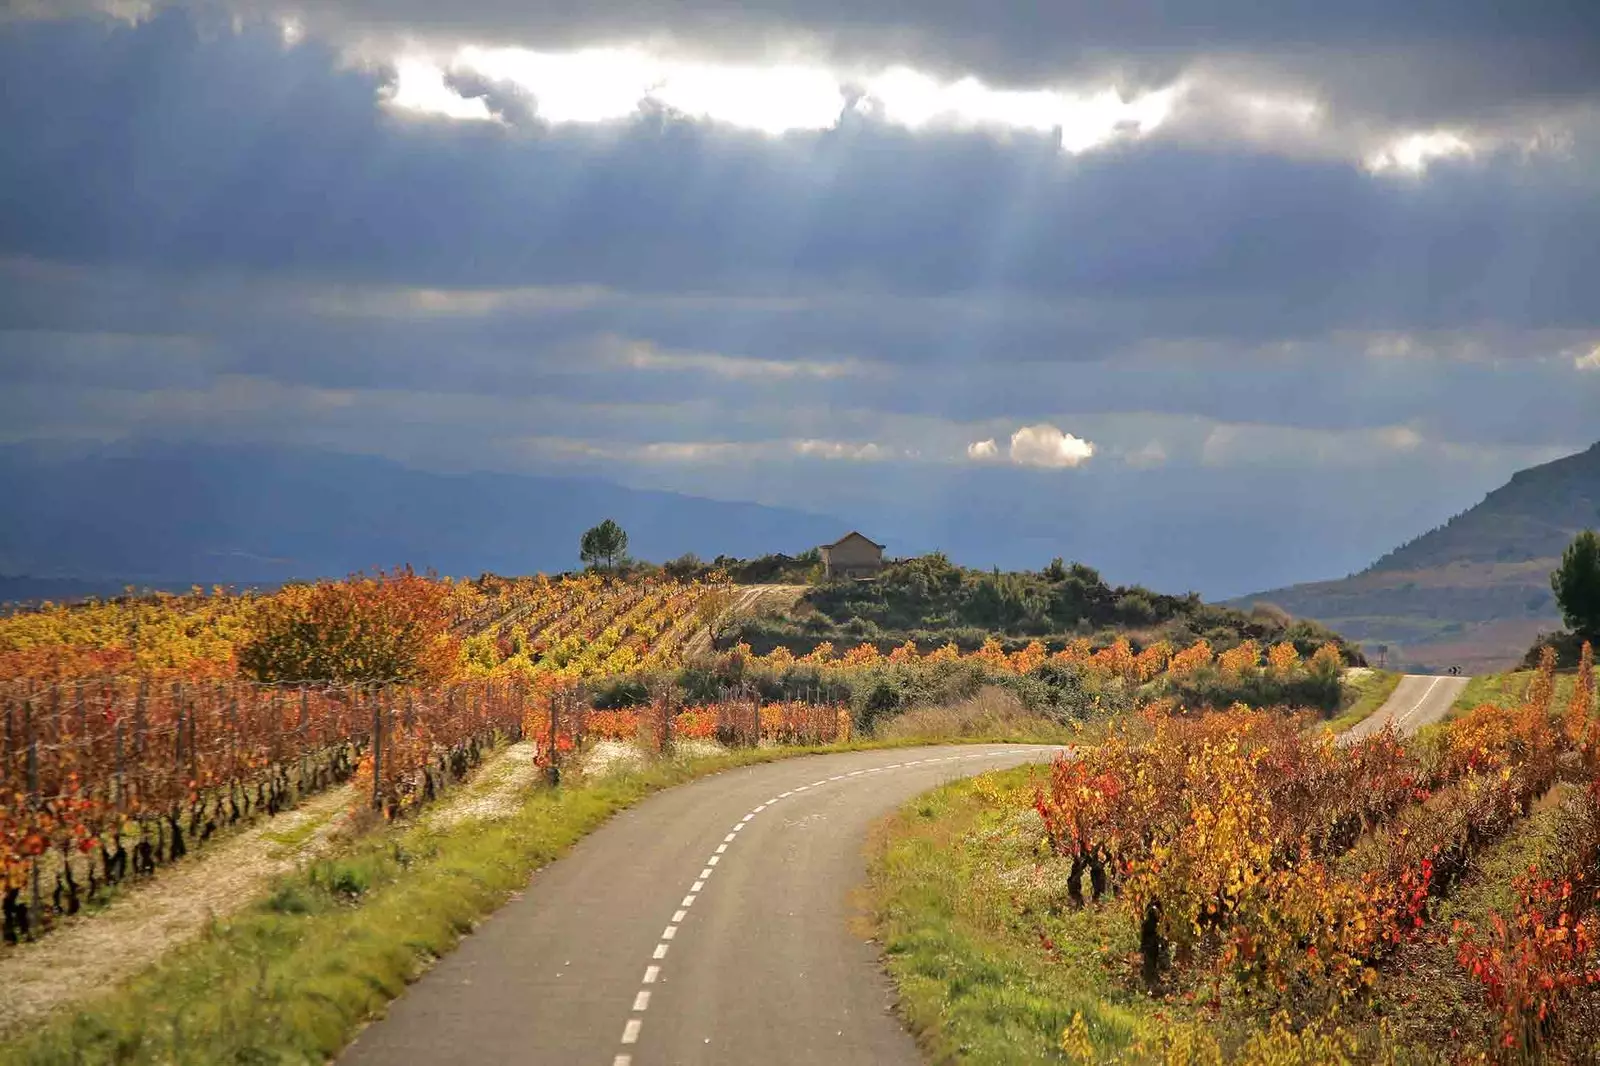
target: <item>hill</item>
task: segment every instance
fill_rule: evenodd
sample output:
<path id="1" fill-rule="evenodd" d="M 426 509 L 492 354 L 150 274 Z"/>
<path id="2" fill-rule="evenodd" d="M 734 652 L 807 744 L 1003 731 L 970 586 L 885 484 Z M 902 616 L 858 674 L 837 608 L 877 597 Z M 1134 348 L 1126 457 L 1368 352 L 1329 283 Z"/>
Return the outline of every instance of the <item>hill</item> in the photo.
<path id="1" fill-rule="evenodd" d="M 630 534 L 630 551 L 643 558 L 666 559 L 686 552 L 752 557 L 780 550 L 796 553 L 836 538 L 846 522 L 798 510 L 631 489 L 597 479 L 475 473 L 450 475 L 420 471 L 382 459 L 311 450 L 243 447 L 201 449 L 143 445 L 88 454 L 51 455 L 32 448 L 0 447 L 0 497 L 8 501 L 8 520 L 0 526 L 0 573 L 105 586 L 234 583 L 269 584 L 407 563 L 447 574 L 522 573 L 575 567 L 580 533 L 602 517 L 614 517 Z M 37 594 L 42 585 L 16 585 L 21 598 Z"/>
<path id="2" fill-rule="evenodd" d="M 1564 547 L 1580 529 L 1600 527 L 1600 443 L 1583 452 L 1519 472 L 1475 506 L 1389 552 L 1366 569 L 1347 578 L 1274 589 L 1233 601 L 1240 605 L 1267 600 L 1300 617 L 1316 619 L 1367 646 L 1388 645 L 1390 662 L 1431 670 L 1458 664 L 1468 671 L 1499 670 L 1515 662 L 1539 632 L 1560 626 L 1548 578 Z"/>
<path id="3" fill-rule="evenodd" d="M 885 654 L 909 640 L 926 653 L 951 642 L 968 652 L 995 638 L 1009 651 L 1038 639 L 1055 651 L 1078 639 L 1103 647 L 1124 636 L 1139 648 L 1161 640 L 1180 648 L 1203 638 L 1220 652 L 1251 639 L 1267 644 L 1290 640 L 1307 656 L 1327 641 L 1343 644 L 1339 637 L 1313 622 L 1295 621 L 1271 610 L 1249 612 L 1204 602 L 1194 592 L 1175 597 L 1136 586 L 1111 586 L 1091 567 L 1054 561 L 1042 571 L 984 571 L 956 566 L 941 553 L 891 562 L 875 580 L 838 582 L 814 587 L 780 612 L 747 619 L 719 638 L 720 646 L 746 643 L 758 654 L 782 647 L 803 655 L 825 642 L 840 650 L 870 643 Z M 1357 663 L 1360 654 L 1346 654 Z"/>

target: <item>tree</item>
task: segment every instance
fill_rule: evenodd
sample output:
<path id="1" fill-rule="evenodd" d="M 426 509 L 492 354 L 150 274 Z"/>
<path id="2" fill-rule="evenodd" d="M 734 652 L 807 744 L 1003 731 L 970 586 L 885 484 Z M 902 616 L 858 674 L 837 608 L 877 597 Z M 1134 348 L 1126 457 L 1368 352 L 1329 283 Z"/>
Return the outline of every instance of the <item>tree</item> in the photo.
<path id="1" fill-rule="evenodd" d="M 1568 628 L 1581 637 L 1593 639 L 1600 638 L 1600 537 L 1592 529 L 1580 532 L 1563 553 L 1561 564 L 1551 575 L 1551 586 Z"/>
<path id="2" fill-rule="evenodd" d="M 592 566 L 603 566 L 608 569 L 615 569 L 619 561 L 625 559 L 628 545 L 628 535 L 616 522 L 609 518 L 582 534 L 580 545 L 580 559 L 586 564 Z"/>
<path id="3" fill-rule="evenodd" d="M 694 552 L 687 552 L 664 563 L 662 568 L 668 575 L 677 580 L 684 581 L 692 579 L 706 569 L 705 565 Z"/>

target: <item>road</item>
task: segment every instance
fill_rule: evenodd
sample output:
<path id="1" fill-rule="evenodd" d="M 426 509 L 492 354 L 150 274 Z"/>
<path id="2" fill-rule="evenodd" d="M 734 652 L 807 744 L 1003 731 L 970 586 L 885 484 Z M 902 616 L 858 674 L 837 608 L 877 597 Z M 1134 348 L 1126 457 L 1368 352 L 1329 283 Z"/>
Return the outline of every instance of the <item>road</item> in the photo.
<path id="1" fill-rule="evenodd" d="M 1054 747 L 990 745 L 932 747 L 809 757 L 731 771 L 656 795 L 610 821 L 534 878 L 522 895 L 501 909 L 393 1004 L 387 1017 L 364 1030 L 340 1060 L 346 1065 L 504 1063 L 642 1066 L 653 1064 L 800 1064 L 920 1066 L 920 1054 L 892 1011 L 894 994 L 881 970 L 877 947 L 853 931 L 849 893 L 864 877 L 863 847 L 870 824 L 911 797 L 959 776 L 1051 757 Z M 1387 702 L 1349 735 L 1364 736 L 1391 720 L 1404 733 L 1445 715 L 1467 679 L 1407 675 Z"/>
<path id="2" fill-rule="evenodd" d="M 800 758 L 722 773 L 651 797 L 589 835 L 564 858 L 537 873 L 521 896 L 505 906 L 391 1005 L 388 1016 L 364 1030 L 339 1061 L 349 1066 L 406 1063 L 508 1063 L 637 1066 L 656 1064 L 800 1064 L 920 1066 L 920 1054 L 892 1011 L 894 993 L 880 967 L 878 948 L 853 930 L 849 893 L 865 876 L 863 846 L 871 823 L 915 795 L 960 776 L 1051 757 L 1055 748 L 1013 745 L 969 745 L 863 752 Z"/>
<path id="3" fill-rule="evenodd" d="M 1470 679 L 1443 675 L 1405 675 L 1385 704 L 1370 716 L 1350 729 L 1346 735 L 1352 739 L 1359 739 L 1380 730 L 1386 722 L 1392 721 L 1401 734 L 1413 733 L 1424 726 L 1440 720 L 1449 710 Z"/>

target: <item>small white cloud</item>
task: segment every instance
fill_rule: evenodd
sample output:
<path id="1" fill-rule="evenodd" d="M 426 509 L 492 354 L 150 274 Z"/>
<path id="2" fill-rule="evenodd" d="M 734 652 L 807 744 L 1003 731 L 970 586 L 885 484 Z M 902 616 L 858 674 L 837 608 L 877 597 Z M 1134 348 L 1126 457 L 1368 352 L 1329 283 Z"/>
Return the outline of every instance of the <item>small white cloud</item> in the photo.
<path id="1" fill-rule="evenodd" d="M 869 79 L 855 109 L 914 130 L 940 124 L 955 127 L 986 127 L 1054 134 L 1063 151 L 1077 155 L 1119 139 L 1146 135 L 1167 121 L 1184 87 L 1173 85 L 1126 99 L 1114 87 L 1075 93 L 1043 88 L 1024 90 L 992 88 L 971 75 L 949 83 L 904 66 L 895 66 Z"/>
<path id="2" fill-rule="evenodd" d="M 625 341 L 618 339 L 610 342 L 617 351 L 616 358 L 626 366 L 639 370 L 669 372 L 696 372 L 734 380 L 776 380 L 806 378 L 829 380 L 848 377 L 867 377 L 876 375 L 874 368 L 853 360 L 776 360 L 703 352 L 664 350 L 647 341 Z"/>
<path id="3" fill-rule="evenodd" d="M 876 461 L 888 458 L 890 454 L 881 445 L 872 442 L 860 443 L 807 439 L 792 442 L 791 447 L 795 454 L 807 457 L 835 460 Z"/>
<path id="4" fill-rule="evenodd" d="M 1049 468 L 1075 468 L 1093 456 L 1095 448 L 1092 443 L 1067 433 L 1048 423 L 1019 428 L 1012 436 L 1009 451 L 1011 461 L 1016 464 Z"/>
<path id="5" fill-rule="evenodd" d="M 443 67 L 427 59 L 407 57 L 395 61 L 395 82 L 387 90 L 387 102 L 390 107 L 417 114 L 472 121 L 495 121 L 484 99 L 477 97 L 465 98 L 448 85 Z"/>
<path id="6" fill-rule="evenodd" d="M 1380 428 L 1377 432 L 1378 440 L 1384 445 L 1394 450 L 1410 451 L 1419 447 L 1424 442 L 1421 434 L 1409 426 L 1393 426 Z"/>
<path id="7" fill-rule="evenodd" d="M 976 441 L 967 445 L 966 452 L 969 458 L 978 461 L 991 461 L 999 459 L 999 451 L 996 440 L 991 438 L 986 440 Z"/>
<path id="8" fill-rule="evenodd" d="M 735 442 L 655 442 L 643 446 L 638 453 L 639 457 L 647 461 L 695 463 L 727 461 L 743 457 L 750 449 L 745 445 Z"/>
<path id="9" fill-rule="evenodd" d="M 1597 343 L 1588 353 L 1575 356 L 1574 365 L 1579 370 L 1595 370 L 1600 371 L 1600 343 Z"/>
<path id="10" fill-rule="evenodd" d="M 1124 460 L 1128 466 L 1139 469 L 1147 469 L 1161 466 L 1165 464 L 1169 457 L 1166 450 L 1160 441 L 1152 440 L 1138 449 L 1126 453 Z"/>
<path id="11" fill-rule="evenodd" d="M 1393 140 L 1387 146 L 1367 157 L 1367 167 L 1374 172 L 1395 171 L 1414 175 L 1422 173 L 1435 160 L 1457 157 L 1470 157 L 1475 154 L 1474 145 L 1453 130 L 1435 130 L 1404 135 Z"/>

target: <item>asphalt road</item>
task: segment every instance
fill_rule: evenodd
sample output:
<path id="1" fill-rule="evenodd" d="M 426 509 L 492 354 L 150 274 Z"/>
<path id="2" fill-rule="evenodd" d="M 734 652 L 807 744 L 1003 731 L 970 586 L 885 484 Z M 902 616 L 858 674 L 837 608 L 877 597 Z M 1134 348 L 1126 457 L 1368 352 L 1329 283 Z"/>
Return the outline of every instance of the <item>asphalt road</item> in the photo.
<path id="1" fill-rule="evenodd" d="M 710 1064 L 920 1066 L 918 1050 L 893 1013 L 893 992 L 879 965 L 878 948 L 853 930 L 850 890 L 864 879 L 863 845 L 870 824 L 913 796 L 956 777 L 1052 756 L 1054 747 L 987 745 L 900 749 L 803 758 L 731 771 L 656 795 L 610 821 L 533 878 L 529 886 L 391 1005 L 388 1016 L 364 1030 L 339 1061 L 349 1066 L 384 1064 Z M 1444 716 L 1466 683 L 1466 678 L 1407 675 L 1384 706 L 1348 733 L 1359 738 L 1391 721 L 1406 734 Z"/>
<path id="2" fill-rule="evenodd" d="M 1399 734 L 1409 734 L 1439 720 L 1447 713 L 1466 685 L 1470 678 L 1441 675 L 1405 675 L 1385 704 L 1370 716 L 1347 731 L 1346 736 L 1356 740 L 1380 730 L 1386 722 L 1393 722 Z"/>
<path id="3" fill-rule="evenodd" d="M 892 1011 L 893 990 L 880 968 L 878 948 L 853 930 L 850 890 L 865 878 L 863 848 L 869 824 L 917 794 L 963 775 L 1050 757 L 1057 748 L 1005 745 L 908 748 L 810 757 L 730 771 L 653 796 L 590 834 L 565 857 L 536 874 L 529 886 L 391 1005 L 388 1016 L 364 1030 L 339 1061 L 350 1066 L 401 1063 L 509 1063 L 617 1066 L 709 1064 L 920 1066 L 918 1050 Z"/>

